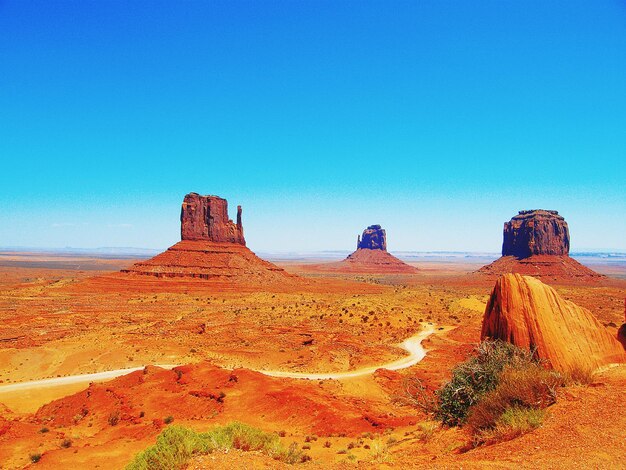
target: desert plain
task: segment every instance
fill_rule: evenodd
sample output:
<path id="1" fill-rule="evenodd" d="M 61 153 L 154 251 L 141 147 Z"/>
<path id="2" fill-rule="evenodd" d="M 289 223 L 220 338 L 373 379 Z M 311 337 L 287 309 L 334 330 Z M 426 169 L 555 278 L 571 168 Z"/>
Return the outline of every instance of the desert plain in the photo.
<path id="1" fill-rule="evenodd" d="M 619 468 L 624 465 L 626 417 L 620 410 L 626 399 L 626 367 L 611 367 L 596 373 L 590 385 L 563 387 L 543 426 L 515 440 L 468 449 L 469 433 L 462 427 L 445 427 L 407 400 L 405 389 L 410 378 L 416 377 L 432 391 L 449 379 L 454 366 L 471 355 L 480 338 L 481 321 L 496 277 L 475 273 L 484 263 L 482 259 L 431 256 L 408 262 L 419 270 L 412 274 L 387 274 L 323 272 L 317 259 L 275 260 L 294 280 L 260 285 L 222 283 L 200 279 L 124 275 L 118 272 L 138 260 L 74 254 L 4 252 L 0 256 L 0 468 L 124 468 L 137 453 L 152 445 L 160 432 L 173 422 L 201 431 L 237 420 L 277 435 L 286 447 L 293 444 L 312 459 L 294 466 L 312 468 Z M 589 310 L 613 336 L 623 322 L 626 287 L 626 261 L 591 258 L 587 261 L 595 271 L 609 276 L 593 280 L 543 279 L 563 297 Z M 271 468 L 292 467 L 259 453 L 239 451 L 196 456 L 188 468 Z M 415 364 L 392 371 L 383 367 L 410 355 L 399 344 L 425 331 L 429 335 L 420 341 L 427 355 Z M 102 379 L 79 376 L 108 371 L 120 377 Z M 274 376 L 278 372 L 309 375 L 310 379 Z M 338 379 L 318 379 L 315 374 L 338 374 Z"/>

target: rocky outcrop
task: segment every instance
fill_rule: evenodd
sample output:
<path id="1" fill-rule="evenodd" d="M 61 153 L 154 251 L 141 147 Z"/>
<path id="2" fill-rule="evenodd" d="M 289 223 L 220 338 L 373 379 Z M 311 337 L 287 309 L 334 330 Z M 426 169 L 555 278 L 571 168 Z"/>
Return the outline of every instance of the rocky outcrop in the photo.
<path id="1" fill-rule="evenodd" d="M 226 199 L 215 196 L 201 196 L 195 192 L 185 195 L 181 212 L 181 241 L 151 259 L 137 263 L 122 272 L 128 274 L 153 276 L 159 278 L 195 278 L 211 280 L 264 285 L 273 282 L 283 282 L 287 279 L 298 279 L 289 273 L 269 262 L 259 258 L 245 246 L 241 216 L 241 209 L 239 205 L 236 224 L 228 219 L 228 208 Z"/>
<path id="2" fill-rule="evenodd" d="M 521 211 L 508 222 L 504 223 L 504 232 L 502 252 L 502 256 L 514 256 L 521 259 L 536 255 L 568 255 L 570 242 L 568 226 L 563 217 L 559 215 L 557 211 L 549 210 L 528 210 Z"/>
<path id="3" fill-rule="evenodd" d="M 507 273 L 516 273 L 561 281 L 581 280 L 579 281 L 597 280 L 604 277 L 569 257 L 570 236 L 568 226 L 565 220 L 557 211 L 547 210 L 530 210 L 521 211 L 508 222 L 504 223 L 502 257 L 490 264 L 479 269 L 478 273 L 497 276 Z"/>
<path id="4" fill-rule="evenodd" d="M 228 204 L 225 199 L 215 196 L 202 196 L 196 193 L 190 193 L 185 196 L 182 204 L 180 220 L 181 224 L 181 240 L 203 240 L 221 243 L 235 243 L 245 246 L 241 216 L 242 212 L 241 206 L 238 206 L 236 224 L 228 218 Z"/>
<path id="5" fill-rule="evenodd" d="M 338 262 L 307 266 L 307 270 L 313 271 L 330 272 L 355 273 L 386 274 L 411 274 L 419 272 L 416 267 L 409 265 L 387 252 L 386 233 L 384 229 L 379 225 L 370 225 L 363 232 L 362 236 L 357 238 L 357 250 L 349 255 L 346 259 Z"/>
<path id="6" fill-rule="evenodd" d="M 380 250 L 387 251 L 386 237 L 386 233 L 384 229 L 382 229 L 380 225 L 371 225 L 366 228 L 363 232 L 362 236 L 357 239 L 357 249 L 363 249 Z"/>
<path id="7" fill-rule="evenodd" d="M 536 349 L 536 354 L 556 370 L 568 372 L 578 368 L 594 370 L 612 363 L 626 362 L 626 355 L 622 347 L 610 333 L 603 327 L 590 311 L 562 298 L 555 290 L 532 277 L 515 274 L 505 274 L 497 280 L 486 308 L 482 326 L 481 338 L 499 339 L 527 349 Z"/>
<path id="8" fill-rule="evenodd" d="M 622 326 L 618 329 L 617 338 L 624 348 L 626 351 L 626 297 L 624 300 L 624 319 L 625 323 L 621 325 Z"/>

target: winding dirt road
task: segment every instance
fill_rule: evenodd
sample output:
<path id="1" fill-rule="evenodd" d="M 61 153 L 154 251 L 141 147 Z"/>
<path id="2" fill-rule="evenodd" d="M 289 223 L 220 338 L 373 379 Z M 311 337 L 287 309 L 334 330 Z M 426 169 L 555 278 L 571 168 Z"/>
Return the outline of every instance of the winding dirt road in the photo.
<path id="1" fill-rule="evenodd" d="M 256 371 L 269 376 L 316 380 L 341 379 L 358 377 L 372 374 L 378 369 L 398 370 L 410 367 L 421 361 L 425 357 L 426 352 L 421 343 L 436 330 L 429 325 L 426 329 L 402 342 L 399 347 L 407 351 L 409 355 L 392 362 L 380 365 L 361 368 L 352 371 L 328 373 L 316 373 L 258 370 Z M 95 373 L 45 379 L 4 385 L 0 386 L 0 393 L 49 387 L 109 380 L 135 371 L 144 369 L 144 366 L 131 368 L 120 369 Z M 176 365 L 159 364 L 158 367 L 170 369 L 176 367 Z"/>

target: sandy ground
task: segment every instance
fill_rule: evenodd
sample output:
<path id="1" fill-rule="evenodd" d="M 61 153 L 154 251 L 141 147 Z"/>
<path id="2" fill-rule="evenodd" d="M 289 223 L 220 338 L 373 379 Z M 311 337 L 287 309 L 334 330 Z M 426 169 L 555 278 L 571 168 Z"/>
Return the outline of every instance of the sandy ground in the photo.
<path id="1" fill-rule="evenodd" d="M 227 406 L 204 418 L 192 418 L 182 410 L 175 420 L 200 430 L 231 419 L 243 419 L 268 431 L 285 431 L 284 444 L 296 441 L 314 458 L 308 466 L 407 468 L 437 466 L 444 468 L 507 468 L 524 465 L 536 468 L 554 468 L 561 462 L 601 468 L 619 468 L 626 417 L 618 412 L 626 379 L 619 369 L 602 373 L 596 386 L 566 391 L 543 428 L 518 440 L 458 455 L 457 450 L 468 441 L 463 429 L 438 429 L 426 443 L 420 427 L 429 417 L 397 401 L 404 377 L 417 376 L 433 388 L 449 377 L 452 367 L 468 355 L 479 338 L 480 322 L 493 281 L 467 274 L 479 267 L 471 263 L 415 263 L 421 273 L 414 275 L 322 275 L 295 263 L 284 263 L 282 267 L 307 279 L 304 287 L 267 291 L 247 287 L 234 289 L 203 282 L 124 282 L 107 272 L 131 264 L 133 260 L 70 260 L 83 268 L 76 269 L 50 259 L 29 256 L 27 263 L 18 257 L 0 267 L 0 385 L 139 367 L 149 364 L 212 364 L 217 367 L 280 371 L 292 374 L 342 374 L 361 369 L 369 369 L 401 359 L 406 353 L 396 346 L 431 323 L 444 328 L 422 342 L 428 353 L 422 361 L 397 372 L 377 371 L 372 375 L 339 381 L 318 381 L 270 378 L 272 408 L 259 408 L 254 398 L 263 379 L 251 375 L 250 384 L 230 396 L 242 410 Z M 0 400 L 8 408 L 0 412 L 0 458 L 6 468 L 22 468 L 33 451 L 45 454 L 38 466 L 50 468 L 120 468 L 154 440 L 161 427 L 149 423 L 107 426 L 107 401 L 90 404 L 91 425 L 53 420 L 46 435 L 39 432 L 48 416 L 32 415 L 38 408 L 54 399 L 73 416 L 81 412 L 72 394 L 85 392 L 85 384 L 68 384 L 56 387 L 6 393 Z M 611 333 L 622 323 L 626 282 L 610 278 L 602 284 L 590 286 L 555 284 L 558 293 L 593 312 Z M 202 457 L 191 468 L 237 468 L 270 465 L 262 456 L 235 455 Z M 305 439 L 315 425 L 313 415 L 329 408 L 336 411 L 326 419 L 333 426 L 355 431 L 344 437 L 333 431 L 308 444 Z M 382 424 L 371 433 L 360 437 L 357 417 L 375 414 Z M 312 410 L 296 423 L 285 409 L 301 406 L 305 396 Z M 160 395 L 164 401 L 172 388 L 160 385 L 154 388 L 156 413 Z M 622 277 L 626 269 L 610 265 L 611 272 Z M 73 443 L 69 450 L 58 444 L 69 437 Z M 357 420 L 343 422 L 339 410 Z M 575 460 L 584 452 L 587 460 Z"/>

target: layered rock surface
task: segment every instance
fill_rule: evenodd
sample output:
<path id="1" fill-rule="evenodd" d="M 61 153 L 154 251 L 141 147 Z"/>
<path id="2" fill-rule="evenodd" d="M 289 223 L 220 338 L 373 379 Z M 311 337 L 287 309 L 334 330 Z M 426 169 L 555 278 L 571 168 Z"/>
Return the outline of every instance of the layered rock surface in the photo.
<path id="1" fill-rule="evenodd" d="M 502 256 L 514 256 L 521 259 L 536 255 L 568 255 L 570 242 L 568 226 L 563 217 L 559 215 L 557 211 L 547 210 L 530 210 L 528 211 L 521 211 L 508 222 L 504 223 Z"/>
<path id="2" fill-rule="evenodd" d="M 122 272 L 165 278 L 183 277 L 235 281 L 279 281 L 292 276 L 273 264 L 259 258 L 245 246 L 243 231 L 241 206 L 238 207 L 236 224 L 229 219 L 227 201 L 217 196 L 201 196 L 195 192 L 185 195 L 181 211 L 181 241 L 169 248 L 164 252 L 148 260 L 137 263 Z"/>
<path id="3" fill-rule="evenodd" d="M 232 243 L 245 245 L 242 222 L 242 210 L 240 205 L 237 209 L 237 222 L 233 223 L 228 217 L 228 204 L 226 200 L 217 196 L 202 196 L 196 193 L 190 193 L 185 196 L 181 210 L 181 240 L 203 240 L 221 243 Z"/>
<path id="4" fill-rule="evenodd" d="M 410 274 L 418 272 L 418 269 L 405 263 L 394 256 L 387 252 L 386 231 L 379 225 L 371 225 L 366 228 L 361 236 L 357 238 L 357 250 L 349 255 L 346 259 L 339 262 L 317 265 L 309 268 L 318 271 L 331 271 L 351 273 Z"/>
<path id="5" fill-rule="evenodd" d="M 593 370 L 613 363 L 626 362 L 626 355 L 623 348 L 617 341 L 588 310 L 562 298 L 555 290 L 532 277 L 515 274 L 505 274 L 497 280 L 486 308 L 482 326 L 481 338 L 499 339 L 527 349 L 536 349 L 537 356 L 550 364 L 553 368 L 562 372 L 569 372 L 577 368 Z"/>
<path id="6" fill-rule="evenodd" d="M 600 278 L 604 277 L 569 257 L 570 238 L 568 226 L 565 220 L 557 211 L 547 210 L 529 210 L 521 211 L 508 222 L 504 223 L 502 253 L 502 257 L 492 263 L 481 268 L 478 272 L 485 274 L 501 275 L 507 273 L 516 273 L 538 277 L 564 278 L 569 279 L 577 278 L 584 279 Z"/>

